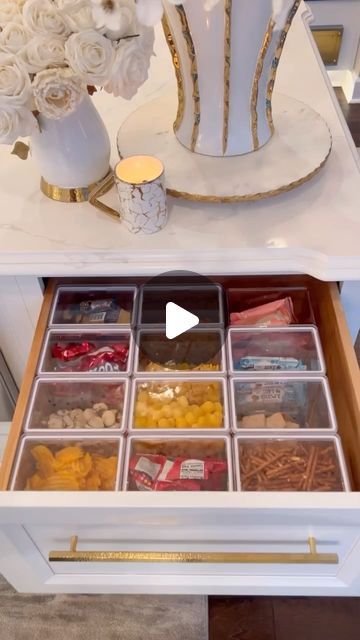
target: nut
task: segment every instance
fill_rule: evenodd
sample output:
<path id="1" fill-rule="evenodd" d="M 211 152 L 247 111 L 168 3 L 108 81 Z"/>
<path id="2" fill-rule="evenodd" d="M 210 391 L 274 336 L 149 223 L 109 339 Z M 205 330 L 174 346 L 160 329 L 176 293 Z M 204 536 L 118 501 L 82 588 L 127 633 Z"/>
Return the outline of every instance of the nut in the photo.
<path id="1" fill-rule="evenodd" d="M 87 423 L 93 418 L 96 417 L 96 413 L 93 409 L 87 408 L 89 409 L 85 409 L 83 414 L 85 418 Z"/>
<path id="2" fill-rule="evenodd" d="M 87 421 L 87 425 L 89 428 L 96 429 L 100 429 L 104 428 L 104 424 L 102 418 L 98 416 L 94 415 L 96 416 L 91 417 L 91 419 Z"/>
<path id="3" fill-rule="evenodd" d="M 56 415 L 57 414 L 51 414 L 48 421 L 48 428 L 51 429 L 62 429 L 63 427 L 63 421 L 61 417 Z"/>
<path id="4" fill-rule="evenodd" d="M 104 403 L 100 403 L 95 403 L 93 406 L 94 411 L 99 412 L 104 412 L 108 410 L 108 406 Z"/>
<path id="5" fill-rule="evenodd" d="M 70 429 L 74 427 L 74 424 L 72 418 L 67 414 L 68 415 L 64 415 L 62 418 L 64 425 L 65 428 L 70 428 Z"/>
<path id="6" fill-rule="evenodd" d="M 115 412 L 111 410 L 107 410 L 103 412 L 102 417 L 103 422 L 105 427 L 110 428 L 114 426 L 116 421 L 115 414 Z"/>

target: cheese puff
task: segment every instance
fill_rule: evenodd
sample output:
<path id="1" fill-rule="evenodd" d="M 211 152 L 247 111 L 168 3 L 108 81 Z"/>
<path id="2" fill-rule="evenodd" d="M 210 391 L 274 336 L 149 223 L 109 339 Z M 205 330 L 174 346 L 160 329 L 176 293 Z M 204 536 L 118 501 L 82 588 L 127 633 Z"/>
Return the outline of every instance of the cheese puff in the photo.
<path id="1" fill-rule="evenodd" d="M 41 477 L 45 478 L 53 473 L 56 464 L 55 459 L 51 451 L 47 447 L 42 445 L 37 446 L 32 448 L 31 453 L 36 462 L 36 469 Z"/>
<path id="2" fill-rule="evenodd" d="M 62 467 L 82 458 L 84 455 L 84 451 L 79 447 L 73 446 L 69 446 L 58 451 L 55 456 L 56 458 L 56 468 L 60 469 Z"/>

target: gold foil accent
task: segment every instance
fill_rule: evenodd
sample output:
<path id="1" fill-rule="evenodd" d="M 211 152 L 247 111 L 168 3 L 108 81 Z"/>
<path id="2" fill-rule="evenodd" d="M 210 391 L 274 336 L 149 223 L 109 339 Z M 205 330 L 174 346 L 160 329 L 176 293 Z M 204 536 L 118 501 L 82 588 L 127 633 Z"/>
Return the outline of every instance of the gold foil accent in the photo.
<path id="1" fill-rule="evenodd" d="M 271 104 L 277 71 L 280 59 L 287 36 L 293 20 L 300 4 L 301 0 L 296 0 L 289 12 L 286 23 L 283 29 L 280 33 L 279 43 L 272 63 L 267 89 L 266 104 L 266 113 L 269 126 L 271 133 L 274 134 L 274 126 L 272 114 L 272 104 Z"/>
<path id="2" fill-rule="evenodd" d="M 192 80 L 193 88 L 194 112 L 194 119 L 191 142 L 191 151 L 195 151 L 197 141 L 199 132 L 199 128 L 201 116 L 201 111 L 197 64 L 196 53 L 189 27 L 184 6 L 181 4 L 174 7 L 179 16 L 181 23 L 183 36 L 185 40 L 190 61 L 190 72 Z"/>
<path id="3" fill-rule="evenodd" d="M 223 127 L 223 154 L 225 155 L 227 149 L 228 139 L 229 121 L 230 99 L 231 61 L 231 24 L 232 0 L 225 0 L 225 31 L 224 54 L 224 104 Z"/>
<path id="4" fill-rule="evenodd" d="M 65 188 L 49 184 L 42 176 L 41 180 L 40 187 L 43 194 L 49 198 L 56 201 L 68 203 L 76 203 L 88 201 L 92 190 L 99 184 L 97 183 L 85 187 L 71 188 Z M 108 175 L 112 173 L 110 169 Z"/>
<path id="5" fill-rule="evenodd" d="M 30 148 L 28 145 L 23 142 L 17 140 L 11 152 L 12 155 L 15 155 L 22 160 L 26 160 L 27 159 L 29 154 Z"/>
<path id="6" fill-rule="evenodd" d="M 165 37 L 171 54 L 177 82 L 178 94 L 178 109 L 176 118 L 173 127 L 175 133 L 178 131 L 182 123 L 184 115 L 185 106 L 184 83 L 180 63 L 180 59 L 173 36 L 171 32 L 168 20 L 164 11 L 162 20 L 162 24 Z"/>
<path id="7" fill-rule="evenodd" d="M 99 562 L 104 563 L 108 562 L 135 563 L 168 563 L 191 564 L 203 564 L 207 563 L 218 564 L 275 564 L 336 565 L 340 562 L 338 555 L 334 553 L 318 553 L 316 538 L 308 538 L 307 543 L 309 548 L 308 552 L 204 552 L 199 552 L 127 551 L 77 551 L 78 536 L 73 536 L 70 541 L 70 551 L 49 551 L 49 562 Z"/>
<path id="8" fill-rule="evenodd" d="M 263 192 L 245 195 L 221 196 L 210 196 L 185 192 L 181 192 L 173 189 L 167 189 L 167 194 L 173 197 L 192 201 L 214 203 L 232 203 L 257 201 L 276 196 L 290 191 L 308 182 L 319 173 L 326 163 L 331 153 L 332 147 L 332 143 L 331 143 L 328 154 L 318 167 L 302 178 L 292 182 L 277 189 Z"/>
<path id="9" fill-rule="evenodd" d="M 267 27 L 267 28 L 263 42 L 258 59 L 252 87 L 251 100 L 251 120 L 252 134 L 254 150 L 259 150 L 258 125 L 258 111 L 257 113 L 258 98 L 259 82 L 263 72 L 264 62 L 269 47 L 272 40 L 275 23 L 271 18 Z"/>

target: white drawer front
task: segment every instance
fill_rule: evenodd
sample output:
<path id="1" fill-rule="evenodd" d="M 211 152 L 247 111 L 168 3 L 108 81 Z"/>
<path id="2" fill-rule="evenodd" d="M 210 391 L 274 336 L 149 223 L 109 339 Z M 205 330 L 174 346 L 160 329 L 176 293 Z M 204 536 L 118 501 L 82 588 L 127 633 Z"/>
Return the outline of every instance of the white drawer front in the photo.
<path id="1" fill-rule="evenodd" d="M 62 506 L 44 508 L 38 507 L 2 511 L 5 518 L 0 526 L 2 554 L 0 569 L 19 590 L 51 592 L 126 593 L 166 593 L 332 595 L 360 595 L 360 508 L 357 494 L 322 496 L 299 495 L 277 497 L 278 507 L 270 507 L 274 496 L 230 495 L 176 496 L 178 507 L 171 507 L 172 496 L 138 496 L 137 507 L 128 505 L 135 498 L 111 494 L 103 499 L 103 509 L 99 504 L 91 506 L 83 496 L 78 508 L 66 506 L 66 496 L 61 497 Z M 50 552 L 69 552 L 70 538 L 78 535 L 78 552 L 97 552 L 96 561 L 49 561 Z M 174 562 L 146 562 L 149 552 L 199 554 L 195 563 L 191 557 L 177 556 Z M 136 562 L 116 562 L 107 556 L 108 552 L 142 552 Z M 308 563 L 308 538 L 315 538 L 320 559 Z M 233 553 L 252 554 L 251 562 L 245 561 L 247 555 L 228 562 L 227 554 Z M 337 554 L 337 563 L 321 562 L 322 554 Z M 214 563 L 211 557 L 199 563 L 203 553 L 219 553 Z M 278 554 L 275 561 L 263 561 L 263 553 Z M 295 563 L 287 554 L 303 554 Z M 22 567 L 17 574 L 14 562 Z M 329 507 L 321 506 L 325 499 Z"/>

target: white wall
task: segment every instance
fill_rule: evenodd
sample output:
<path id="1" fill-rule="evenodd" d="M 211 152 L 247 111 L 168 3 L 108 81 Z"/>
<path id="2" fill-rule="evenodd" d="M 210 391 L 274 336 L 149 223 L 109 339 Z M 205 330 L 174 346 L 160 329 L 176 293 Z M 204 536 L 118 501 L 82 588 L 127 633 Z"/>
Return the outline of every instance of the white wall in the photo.
<path id="1" fill-rule="evenodd" d="M 333 69 L 344 70 L 354 70 L 360 38 L 360 0 L 308 0 L 308 3 L 314 15 L 314 21 L 312 26 L 317 25 L 326 26 L 339 25 L 343 25 L 344 29 L 343 41 L 338 65 Z"/>

